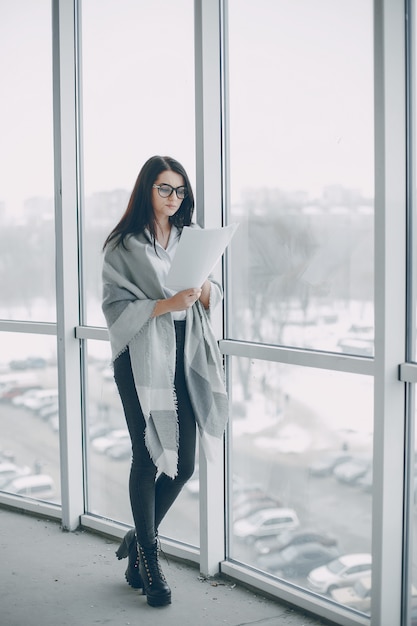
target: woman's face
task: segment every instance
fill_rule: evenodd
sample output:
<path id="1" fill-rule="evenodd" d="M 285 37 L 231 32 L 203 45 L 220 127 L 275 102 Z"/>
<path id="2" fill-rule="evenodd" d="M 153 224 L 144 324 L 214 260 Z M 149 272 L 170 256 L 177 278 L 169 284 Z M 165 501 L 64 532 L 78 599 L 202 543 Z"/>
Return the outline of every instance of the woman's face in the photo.
<path id="1" fill-rule="evenodd" d="M 168 218 L 173 216 L 178 210 L 183 200 L 178 198 L 175 191 L 168 197 L 164 198 L 159 195 L 159 190 L 155 186 L 152 190 L 152 204 L 155 217 L 158 223 L 163 223 L 168 221 Z M 179 174 L 170 170 L 166 170 L 158 176 L 154 184 L 157 185 L 167 184 L 174 188 L 174 189 L 185 185 L 183 177 Z"/>

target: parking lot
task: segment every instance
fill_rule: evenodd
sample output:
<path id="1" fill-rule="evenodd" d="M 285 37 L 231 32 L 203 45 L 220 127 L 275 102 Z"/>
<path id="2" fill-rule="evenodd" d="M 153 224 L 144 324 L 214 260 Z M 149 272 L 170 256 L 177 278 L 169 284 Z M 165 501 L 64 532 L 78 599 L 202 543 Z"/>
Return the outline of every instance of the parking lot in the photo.
<path id="1" fill-rule="evenodd" d="M 370 487 L 338 480 L 333 471 L 323 475 L 311 472 L 324 458 L 323 450 L 310 450 L 291 454 L 279 452 L 275 449 L 255 446 L 253 434 L 241 431 L 233 441 L 233 475 L 239 485 L 245 485 L 250 500 L 250 488 L 258 489 L 280 507 L 285 507 L 296 512 L 300 530 L 315 529 L 335 539 L 340 554 L 369 553 L 371 548 L 372 493 Z M 0 408 L 3 428 L 0 449 L 18 465 L 30 467 L 33 474 L 48 474 L 55 483 L 54 501 L 60 501 L 59 448 L 59 434 L 49 418 L 44 419 L 33 409 L 7 401 L 1 401 Z M 132 521 L 127 487 L 130 462 L 129 454 L 110 455 L 91 435 L 88 457 L 88 491 L 90 512 L 130 524 Z M 89 407 L 101 407 L 95 418 L 101 413 L 104 423 L 94 422 L 97 428 L 116 429 L 123 434 L 125 424 L 112 377 L 103 371 L 102 366 L 93 365 L 89 370 L 91 395 L 89 399 Z M 164 523 L 160 533 L 197 545 L 199 540 L 198 521 L 198 480 L 186 487 Z M 230 557 L 264 570 L 265 564 L 253 542 L 232 534 Z M 40 369 L 38 380 L 43 389 L 53 388 L 55 380 L 55 368 Z M 293 572 L 286 577 L 296 584 L 307 587 L 307 575 Z M 238 490 L 234 489 L 231 509 L 236 509 Z M 351 445 L 348 456 L 356 454 L 355 447 Z M 272 432 L 269 425 L 263 434 L 267 437 Z"/>

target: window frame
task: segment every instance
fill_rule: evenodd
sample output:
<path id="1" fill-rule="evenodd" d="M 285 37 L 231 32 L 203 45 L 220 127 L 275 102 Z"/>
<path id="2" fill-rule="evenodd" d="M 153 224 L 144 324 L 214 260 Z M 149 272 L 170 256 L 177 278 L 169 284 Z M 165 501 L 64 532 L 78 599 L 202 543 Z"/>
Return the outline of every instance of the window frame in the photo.
<path id="1" fill-rule="evenodd" d="M 372 614 L 370 619 L 329 602 L 306 591 L 264 575 L 230 559 L 227 550 L 228 536 L 225 529 L 224 481 L 226 475 L 226 492 L 231 489 L 228 456 L 230 434 L 226 435 L 225 464 L 209 468 L 200 462 L 200 550 L 165 539 L 162 544 L 168 553 L 199 563 L 202 573 L 212 574 L 218 571 L 330 620 L 347 625 L 391 626 L 406 618 L 405 605 L 408 573 L 403 566 L 409 545 L 403 523 L 407 500 L 407 471 L 403 471 L 405 449 L 407 412 L 411 386 L 417 381 L 417 364 L 407 360 L 406 299 L 406 258 L 404 251 L 407 234 L 406 211 L 407 199 L 407 132 L 407 61 L 406 30 L 407 6 L 394 0 L 374 0 L 376 209 L 375 216 L 375 358 L 357 357 L 227 340 L 227 314 L 228 261 L 226 256 L 223 275 L 226 297 L 224 317 L 216 319 L 217 329 L 225 328 L 225 337 L 219 344 L 225 358 L 226 376 L 230 356 L 239 356 L 373 376 L 375 386 L 373 528 L 373 577 Z M 83 438 L 83 391 L 85 384 L 82 359 L 83 343 L 89 339 L 108 340 L 107 329 L 82 325 L 78 250 L 79 236 L 81 138 L 79 75 L 80 70 L 79 37 L 79 0 L 52 0 L 54 100 L 55 193 L 57 258 L 57 323 L 0 321 L 0 331 L 57 335 L 60 409 L 60 433 L 62 506 L 58 507 L 0 494 L 1 503 L 55 517 L 61 516 L 63 528 L 73 531 L 80 525 L 121 537 L 126 529 L 123 525 L 85 513 L 85 488 Z M 227 0 L 195 0 L 196 132 L 198 222 L 208 228 L 227 223 L 228 209 L 227 169 L 228 154 L 227 133 Z M 70 405 L 70 397 L 81 397 L 79 405 Z"/>

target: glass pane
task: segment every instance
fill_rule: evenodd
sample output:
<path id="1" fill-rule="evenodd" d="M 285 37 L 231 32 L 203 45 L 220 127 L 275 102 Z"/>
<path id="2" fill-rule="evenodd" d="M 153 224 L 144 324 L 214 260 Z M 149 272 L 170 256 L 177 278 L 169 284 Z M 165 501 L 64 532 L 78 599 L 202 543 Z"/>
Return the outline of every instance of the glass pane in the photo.
<path id="1" fill-rule="evenodd" d="M 60 504 L 60 475 L 58 421 L 58 392 L 56 358 L 56 337 L 2 332 L 0 336 L 0 399 L 1 432 L 0 443 L 0 490 Z"/>
<path id="2" fill-rule="evenodd" d="M 122 522 L 132 524 L 128 490 L 128 481 L 131 453 L 130 443 L 122 408 L 113 376 L 113 370 L 110 364 L 110 346 L 108 342 L 98 341 L 87 341 L 86 345 L 88 349 L 87 370 L 86 422 L 87 442 L 87 488 L 88 500 L 87 507 L 89 512 Z"/>
<path id="3" fill-rule="evenodd" d="M 237 560 L 365 613 L 370 611 L 369 593 L 365 594 L 363 603 L 352 599 L 355 583 L 369 590 L 371 539 L 372 483 L 373 378 L 241 358 L 231 358 L 232 433 L 231 468 L 232 483 L 230 487 L 231 557 Z"/>
<path id="4" fill-rule="evenodd" d="M 83 98 L 84 190 L 84 236 L 83 245 L 86 322 L 91 325 L 105 326 L 105 322 L 101 310 L 101 249 L 108 234 L 122 216 L 140 169 L 146 160 L 154 154 L 170 155 L 183 163 L 193 183 L 195 179 L 194 54 L 194 17 L 192 0 L 155 0 L 150 3 L 122 0 L 104 3 L 100 0 L 82 0 Z"/>
<path id="5" fill-rule="evenodd" d="M 194 474 L 188 482 L 161 524 L 160 531 L 163 536 L 171 537 L 188 545 L 199 546 L 200 542 L 199 533 L 199 477 L 198 458 Z"/>
<path id="6" fill-rule="evenodd" d="M 131 446 L 121 402 L 113 376 L 110 346 L 109 342 L 88 340 L 87 345 L 88 350 L 87 387 L 88 391 L 86 407 L 87 419 L 86 429 L 89 434 L 87 448 L 87 473 L 88 512 L 131 525 L 133 521 L 129 498 L 129 489 L 128 485 L 131 459 Z M 198 472 L 196 476 L 190 481 L 172 507 L 160 528 L 161 534 L 189 544 L 199 545 L 199 523 Z"/>
<path id="7" fill-rule="evenodd" d="M 54 198 L 53 161 L 52 68 L 51 0 L 23 0 L 17 3 L 12 0 L 4 0 L 0 8 L 0 57 L 4 60 L 0 65 L 0 80 L 3 96 L 0 100 L 0 242 L 1 256 L 0 271 L 0 318 L 19 320 L 55 321 L 55 306 Z"/>
<path id="8" fill-rule="evenodd" d="M 228 6 L 229 89 L 230 197 L 229 221 L 241 223 L 231 247 L 230 259 L 231 308 L 229 318 L 228 336 L 236 339 L 372 356 L 374 331 L 373 310 L 373 193 L 374 179 L 373 146 L 373 43 L 372 2 L 360 0 L 334 3 L 329 0 L 275 0 L 230 0 Z"/>

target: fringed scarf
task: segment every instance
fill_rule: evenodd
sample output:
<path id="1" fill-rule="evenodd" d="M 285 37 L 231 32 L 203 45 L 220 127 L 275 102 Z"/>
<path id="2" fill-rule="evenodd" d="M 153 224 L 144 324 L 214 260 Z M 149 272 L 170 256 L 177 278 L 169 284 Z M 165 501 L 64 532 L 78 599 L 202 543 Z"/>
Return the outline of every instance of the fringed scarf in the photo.
<path id="1" fill-rule="evenodd" d="M 152 459 L 158 469 L 171 477 L 176 477 L 178 458 L 178 425 L 174 384 L 176 349 L 175 329 L 171 314 L 152 317 L 156 301 L 165 298 L 159 279 L 145 251 L 150 242 L 142 235 L 129 237 L 125 243 L 127 250 L 120 244 L 114 249 L 110 243 L 105 252 L 103 266 L 103 310 L 108 326 L 113 361 L 125 350 L 129 348 L 133 374 L 138 397 L 146 421 L 145 442 Z M 184 352 L 185 374 L 188 389 L 204 451 L 207 457 L 212 458 L 221 443 L 228 414 L 228 404 L 226 395 L 221 357 L 209 320 L 209 313 L 221 299 L 221 290 L 219 285 L 212 280 L 209 312 L 197 301 L 186 313 L 186 330 Z"/>

